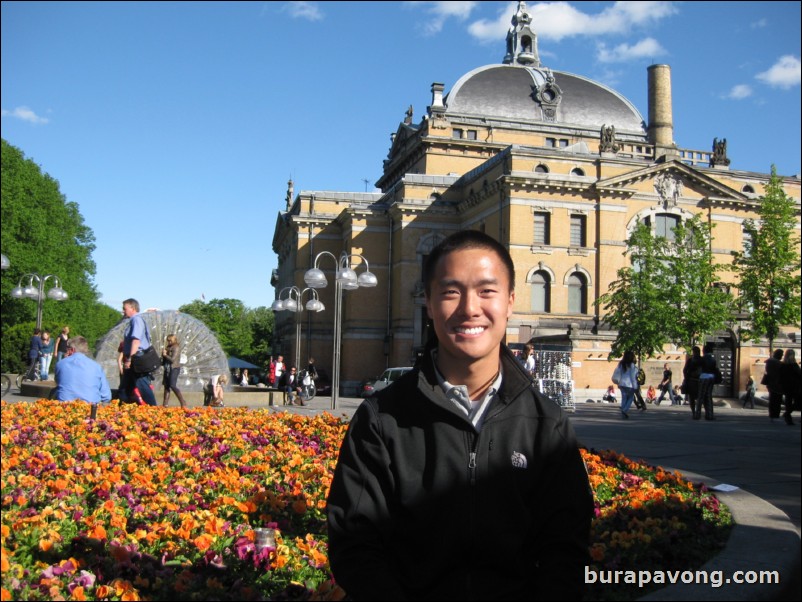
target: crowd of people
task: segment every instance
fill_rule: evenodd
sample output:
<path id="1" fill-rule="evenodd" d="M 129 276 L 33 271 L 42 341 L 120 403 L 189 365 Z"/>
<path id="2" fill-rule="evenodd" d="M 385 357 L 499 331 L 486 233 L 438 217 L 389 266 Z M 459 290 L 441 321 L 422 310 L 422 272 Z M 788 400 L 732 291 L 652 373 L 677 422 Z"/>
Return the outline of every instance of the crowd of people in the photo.
<path id="1" fill-rule="evenodd" d="M 702 350 L 694 345 L 682 371 L 682 385 L 674 384 L 670 364 L 664 363 L 662 378 L 657 386 L 649 385 L 644 399 L 640 392 L 646 376 L 637 364 L 634 352 L 626 351 L 616 367 L 603 401 L 617 403 L 616 384 L 621 396 L 621 416 L 627 420 L 632 406 L 645 411 L 647 402 L 659 406 L 667 395 L 671 405 L 689 405 L 693 420 L 701 420 L 703 410 L 705 420 L 715 420 L 712 388 L 723 380 L 710 344 Z M 70 337 L 70 327 L 64 326 L 57 337 L 52 338 L 48 331 L 35 328 L 30 343 L 25 380 L 49 380 L 51 366 L 55 357 L 56 397 L 61 400 L 82 399 L 94 403 L 110 401 L 110 388 L 101 367 L 91 357 L 84 337 Z M 142 363 L 147 355 L 155 355 L 147 323 L 139 313 L 139 302 L 128 298 L 123 304 L 123 313 L 128 323 L 118 349 L 119 399 L 153 406 L 157 405 L 152 383 L 157 365 Z M 793 412 L 802 410 L 800 367 L 794 349 L 776 349 L 766 363 L 761 385 L 767 388 L 769 416 L 772 421 L 778 420 L 781 414 L 787 424 L 793 425 Z M 252 385 L 259 382 L 284 392 L 284 405 L 304 405 L 304 389 L 317 378 L 314 358 L 310 358 L 306 369 L 299 372 L 296 366 L 287 366 L 282 355 L 270 358 L 263 381 L 244 370 L 233 382 L 243 385 Z M 178 386 L 181 369 L 181 348 L 176 334 L 169 334 L 158 360 L 163 368 L 163 406 L 167 407 L 173 392 L 182 408 L 188 404 Z M 229 374 L 216 374 L 204 385 L 204 406 L 221 407 Z M 514 354 L 529 377 L 535 377 L 535 354 L 533 345 L 527 344 L 521 354 Z M 758 390 L 754 378 L 749 374 L 741 407 L 754 409 Z"/>
<path id="2" fill-rule="evenodd" d="M 667 394 L 671 405 L 690 405 L 692 419 L 701 420 L 703 411 L 705 420 L 715 421 L 713 395 L 714 386 L 722 382 L 723 377 L 714 355 L 712 345 L 707 344 L 702 351 L 697 345 L 693 347 L 682 371 L 683 379 L 681 385 L 673 384 L 673 375 L 668 363 L 664 364 L 663 377 L 658 386 L 648 385 L 646 401 L 659 406 Z M 793 425 L 793 413 L 802 410 L 802 370 L 796 359 L 795 349 L 777 349 L 765 363 L 765 373 L 760 383 L 767 388 L 769 417 L 773 421 L 779 420 L 781 411 L 786 424 Z M 613 383 L 602 397 L 603 401 L 618 403 L 614 384 L 618 385 L 621 395 L 621 417 L 628 420 L 630 407 L 637 401 L 645 375 L 637 366 L 634 353 L 628 350 L 617 365 L 612 377 Z M 757 386 L 753 377 L 749 375 L 742 398 L 742 408 L 754 409 L 757 396 Z"/>
<path id="3" fill-rule="evenodd" d="M 68 334 L 70 328 L 66 327 L 59 336 L 53 339 L 49 331 L 35 328 L 30 341 L 28 356 L 29 361 L 24 380 L 35 381 L 45 381 L 50 380 L 50 370 L 54 354 L 59 360 L 65 355 L 67 338 L 64 333 Z"/>

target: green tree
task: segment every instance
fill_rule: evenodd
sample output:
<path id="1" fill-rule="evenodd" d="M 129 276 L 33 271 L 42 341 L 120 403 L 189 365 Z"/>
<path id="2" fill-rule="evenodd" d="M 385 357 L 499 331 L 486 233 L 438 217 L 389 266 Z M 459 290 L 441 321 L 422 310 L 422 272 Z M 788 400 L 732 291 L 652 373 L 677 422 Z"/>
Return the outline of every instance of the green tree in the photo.
<path id="1" fill-rule="evenodd" d="M 27 285 L 25 274 L 56 275 L 61 286 L 69 295 L 68 301 L 43 300 L 43 326 L 58 332 L 63 325 L 70 325 L 72 333 L 84 335 L 91 345 L 119 320 L 120 312 L 101 303 L 93 281 L 96 268 L 91 256 L 95 248 L 94 234 L 85 224 L 76 203 L 67 201 L 60 191 L 58 182 L 15 147 L 2 139 L 0 186 L 0 240 L 2 251 L 10 260 L 12 266 L 3 272 L 0 282 L 0 301 L 3 305 L 0 320 L 4 334 L 2 362 L 2 371 L 15 372 L 21 366 L 36 319 L 37 301 L 26 298 L 16 299 L 9 294 L 21 281 Z M 16 349 L 5 341 L 6 330 L 14 325 L 29 333 L 22 348 Z M 55 281 L 50 278 L 47 282 L 48 289 Z"/>
<path id="2" fill-rule="evenodd" d="M 733 252 L 734 259 L 732 269 L 737 273 L 739 280 L 741 311 L 747 313 L 749 326 L 741 332 L 746 341 L 766 337 L 769 341 L 770 353 L 781 326 L 792 325 L 799 327 L 802 320 L 800 313 L 800 238 L 795 234 L 797 209 L 793 200 L 785 194 L 781 179 L 776 173 L 776 167 L 772 164 L 769 182 L 764 186 L 765 194 L 759 199 L 758 220 L 748 220 L 744 222 L 745 243 L 743 252 Z"/>
<path id="3" fill-rule="evenodd" d="M 274 317 L 274 312 L 269 308 L 261 306 L 248 311 L 248 320 L 253 338 L 253 344 L 251 354 L 243 358 L 259 366 L 266 366 L 268 358 L 272 353 L 272 340 L 275 322 Z"/>
<path id="4" fill-rule="evenodd" d="M 263 306 L 255 310 L 247 309 L 240 300 L 225 298 L 227 299 L 213 299 L 206 303 L 196 300 L 180 307 L 179 311 L 186 313 L 202 321 L 216 336 L 226 355 L 238 357 L 259 365 L 265 365 L 272 336 L 273 327 L 272 312 Z M 269 318 L 264 314 L 270 313 Z"/>
<path id="5" fill-rule="evenodd" d="M 640 362 L 643 356 L 650 357 L 661 350 L 669 340 L 665 326 L 667 322 L 668 310 L 661 279 L 663 275 L 662 262 L 666 254 L 665 239 L 653 237 L 648 225 L 638 224 L 629 237 L 624 255 L 630 255 L 632 265 L 618 270 L 617 279 L 610 286 L 609 292 L 600 296 L 595 303 L 605 311 L 602 321 L 618 331 L 611 348 L 611 357 L 621 357 L 626 350 L 632 349 Z"/>
<path id="6" fill-rule="evenodd" d="M 726 326 L 733 314 L 732 295 L 719 285 L 719 267 L 714 264 L 711 247 L 711 226 L 703 220 L 701 215 L 697 214 L 692 218 L 678 224 L 673 231 L 674 239 L 666 242 L 666 256 L 662 266 L 665 273 L 660 279 L 666 282 L 664 300 L 668 303 L 670 318 L 666 324 L 671 341 L 688 351 L 710 334 Z"/>

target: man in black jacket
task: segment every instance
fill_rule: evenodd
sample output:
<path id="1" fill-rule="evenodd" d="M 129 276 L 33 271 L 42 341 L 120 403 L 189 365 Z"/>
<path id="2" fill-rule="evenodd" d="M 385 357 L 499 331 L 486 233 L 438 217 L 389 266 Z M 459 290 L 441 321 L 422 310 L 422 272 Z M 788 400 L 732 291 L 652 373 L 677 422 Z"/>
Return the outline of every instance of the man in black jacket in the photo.
<path id="1" fill-rule="evenodd" d="M 429 256 L 422 272 L 427 308 L 436 336 L 416 368 L 362 403 L 352 419 L 340 455 L 328 501 L 329 555 L 334 578 L 354 600 L 391 600 L 581 599 L 594 500 L 572 427 L 557 403 L 533 389 L 529 376 L 502 341 L 514 301 L 514 266 L 507 250 L 487 235 L 474 231 L 461 231 L 444 240 Z"/>

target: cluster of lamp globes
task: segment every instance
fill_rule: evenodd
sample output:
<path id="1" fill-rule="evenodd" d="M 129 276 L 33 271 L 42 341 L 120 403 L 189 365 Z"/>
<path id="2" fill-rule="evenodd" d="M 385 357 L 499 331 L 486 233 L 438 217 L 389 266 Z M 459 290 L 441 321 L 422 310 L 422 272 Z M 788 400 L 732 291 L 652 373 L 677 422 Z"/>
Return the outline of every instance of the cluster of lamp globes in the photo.
<path id="1" fill-rule="evenodd" d="M 58 278 L 51 275 L 46 276 L 43 278 L 34 274 L 28 274 L 22 277 L 18 286 L 11 290 L 11 296 L 18 299 L 23 298 L 39 299 L 42 291 L 40 290 L 44 283 L 48 278 L 53 277 L 55 281 L 56 286 L 47 291 L 47 297 L 53 300 L 62 301 L 68 299 L 68 293 L 62 289 Z M 21 281 L 27 277 L 29 283 L 23 287 Z M 39 287 L 33 285 L 33 279 L 39 280 Z"/>
<path id="2" fill-rule="evenodd" d="M 328 283 L 324 272 L 315 266 L 304 274 L 304 280 L 308 287 L 301 291 L 296 287 L 288 287 L 280 291 L 290 290 L 288 298 L 284 299 L 276 299 L 271 306 L 272 311 L 302 311 L 302 295 L 307 291 L 312 291 L 313 297 L 306 302 L 305 309 L 317 312 L 323 311 L 325 307 L 318 297 L 317 289 L 325 288 Z M 340 266 L 336 272 L 336 280 L 344 290 L 354 290 L 360 287 L 368 288 L 377 286 L 377 277 L 369 271 L 366 260 L 366 270 L 357 276 L 356 272 L 348 266 Z M 297 296 L 293 299 L 293 291 Z"/>

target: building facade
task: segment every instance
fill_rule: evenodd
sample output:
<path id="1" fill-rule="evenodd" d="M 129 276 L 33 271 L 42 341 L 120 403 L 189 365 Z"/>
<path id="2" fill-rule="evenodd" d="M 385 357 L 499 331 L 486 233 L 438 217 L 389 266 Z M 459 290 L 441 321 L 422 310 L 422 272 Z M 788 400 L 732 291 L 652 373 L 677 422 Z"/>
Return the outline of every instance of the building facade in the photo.
<path id="1" fill-rule="evenodd" d="M 533 343 L 542 349 L 570 350 L 577 400 L 607 388 L 614 365 L 607 359 L 616 333 L 604 329 L 603 315 L 594 303 L 616 278 L 617 270 L 626 266 L 625 243 L 636 223 L 648 223 L 659 233 L 698 213 L 713 225 L 714 261 L 729 264 L 732 250 L 742 250 L 744 220 L 757 217 L 758 199 L 770 174 L 732 170 L 724 141 L 714 140 L 711 151 L 684 149 L 674 144 L 670 66 L 654 64 L 647 69 L 648 122 L 628 100 L 610 88 L 581 76 L 549 69 L 539 59 L 536 36 L 525 2 L 520 2 L 507 36 L 506 54 L 500 64 L 479 67 L 461 77 L 447 94 L 442 83 L 431 84 L 431 105 L 417 124 L 410 109 L 395 134 L 374 193 L 301 191 L 296 195 L 290 181 L 284 209 L 278 216 L 273 242 L 279 265 L 272 278 L 278 295 L 293 285 L 304 291 L 304 274 L 317 259 L 333 281 L 335 258 L 345 251 L 358 274 L 367 267 L 378 277 L 379 287 L 342 292 L 341 394 L 354 394 L 361 379 L 380 374 L 385 367 L 411 365 L 428 335 L 420 266 L 430 250 L 447 235 L 459 229 L 482 229 L 508 247 L 516 266 L 516 302 L 506 337 L 509 344 Z M 277 313 L 274 350 L 294 359 L 296 338 L 300 338 L 300 363 L 313 354 L 319 366 L 330 369 L 337 353 L 332 344 L 336 322 L 333 286 L 318 291 L 327 309 L 321 312 Z M 760 377 L 769 350 L 764 343 L 740 343 L 735 318 L 731 328 L 712 337 L 726 378 L 716 393 L 725 397 L 743 390 L 749 373 Z M 684 362 L 685 350 L 670 346 L 646 363 L 647 382 L 658 382 L 667 361 L 678 374 Z M 792 328 L 784 330 L 776 346 L 800 348 L 800 334 Z M 783 176 L 784 191 L 800 204 L 800 178 Z M 301 337 L 297 337 L 296 316 L 301 320 Z"/>

